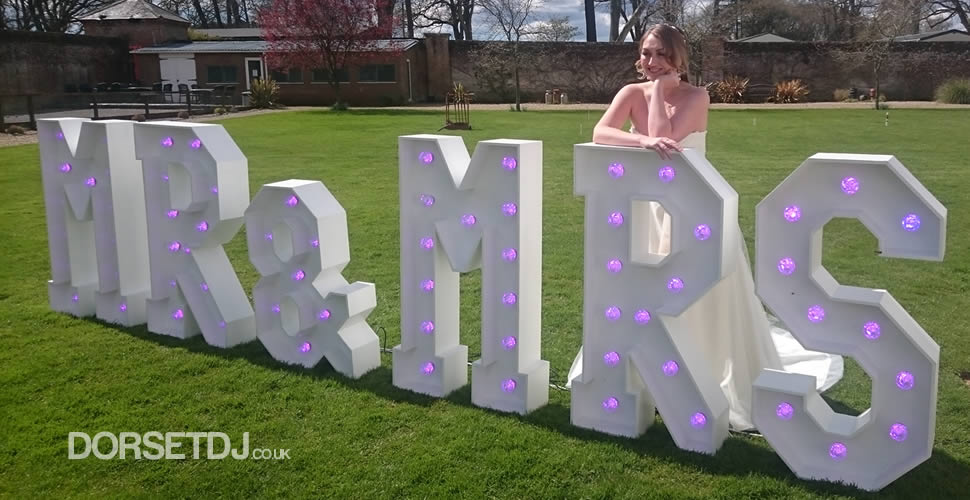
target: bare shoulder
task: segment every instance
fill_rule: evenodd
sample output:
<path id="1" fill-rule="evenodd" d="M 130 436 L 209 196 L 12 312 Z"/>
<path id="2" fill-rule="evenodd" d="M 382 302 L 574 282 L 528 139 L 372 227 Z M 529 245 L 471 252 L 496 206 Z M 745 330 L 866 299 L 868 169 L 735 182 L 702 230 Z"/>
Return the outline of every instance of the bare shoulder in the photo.
<path id="1" fill-rule="evenodd" d="M 710 97 L 706 87 L 700 86 L 696 86 L 690 85 L 688 97 L 691 102 L 705 105 L 710 104 Z"/>
<path id="2" fill-rule="evenodd" d="M 625 99 L 633 99 L 639 97 L 643 97 L 645 92 L 649 89 L 649 82 L 643 82 L 639 83 L 633 83 L 625 85 L 618 93 L 618 97 Z"/>

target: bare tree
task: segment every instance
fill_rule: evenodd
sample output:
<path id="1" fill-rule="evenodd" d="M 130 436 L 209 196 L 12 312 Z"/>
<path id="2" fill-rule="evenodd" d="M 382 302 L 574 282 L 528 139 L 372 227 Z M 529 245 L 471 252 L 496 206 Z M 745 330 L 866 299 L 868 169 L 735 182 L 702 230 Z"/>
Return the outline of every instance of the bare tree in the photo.
<path id="1" fill-rule="evenodd" d="M 531 25 L 535 20 L 535 10 L 541 6 L 541 0 L 481 0 L 481 7 L 491 24 L 494 31 L 501 33 L 512 46 L 512 51 L 510 59 L 514 75 L 515 95 L 515 111 L 521 111 L 520 96 L 520 70 L 524 62 L 519 47 L 519 43 L 523 38 L 532 34 Z"/>
<path id="2" fill-rule="evenodd" d="M 565 15 L 560 17 L 552 17 L 547 21 L 543 21 L 535 24 L 532 30 L 535 41 L 552 42 L 558 42 L 571 41 L 582 32 L 577 27 L 572 25 Z"/>
<path id="3" fill-rule="evenodd" d="M 955 18 L 959 21 L 965 30 L 970 31 L 970 0 L 934 0 L 929 2 L 922 18 L 928 22 L 929 26 L 934 28 L 950 21 Z"/>
<path id="4" fill-rule="evenodd" d="M 856 42 L 842 49 L 833 51 L 832 56 L 845 62 L 868 65 L 872 74 L 874 89 L 874 108 L 879 109 L 880 87 L 881 77 L 891 59 L 893 49 L 900 35 L 907 34 L 912 27 L 913 11 L 925 0 L 882 0 L 864 20 L 866 21 L 859 29 Z"/>
<path id="5" fill-rule="evenodd" d="M 595 4 L 594 0 L 584 0 L 584 6 L 586 26 L 587 42 L 597 42 L 596 33 L 595 8 Z"/>
<path id="6" fill-rule="evenodd" d="M 441 26 L 451 26 L 454 40 L 472 40 L 472 18 L 476 5 L 476 0 L 415 0 L 413 7 L 413 28 L 431 28 Z"/>
<path id="7" fill-rule="evenodd" d="M 83 15 L 101 8 L 112 2 L 108 0 L 1 0 L 0 7 L 6 27 L 17 30 L 55 32 L 75 32 L 80 30 L 80 26 L 77 21 Z"/>

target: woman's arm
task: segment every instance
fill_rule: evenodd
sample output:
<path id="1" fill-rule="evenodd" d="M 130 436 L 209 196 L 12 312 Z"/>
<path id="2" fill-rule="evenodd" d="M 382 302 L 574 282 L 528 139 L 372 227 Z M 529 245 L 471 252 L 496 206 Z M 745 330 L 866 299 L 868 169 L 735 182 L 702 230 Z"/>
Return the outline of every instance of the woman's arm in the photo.
<path id="1" fill-rule="evenodd" d="M 635 99 L 643 99 L 643 92 L 637 84 L 626 86 L 618 92 L 610 106 L 595 127 L 593 133 L 593 141 L 598 144 L 641 147 L 655 150 L 663 159 L 669 159 L 670 151 L 681 151 L 680 145 L 673 140 L 666 137 L 655 137 L 631 133 L 620 129 L 631 115 Z"/>
<path id="2" fill-rule="evenodd" d="M 651 98 L 648 119 L 648 131 L 651 136 L 664 136 L 679 142 L 693 132 L 707 130 L 707 117 L 710 100 L 708 93 L 702 89 L 692 89 L 691 94 L 684 104 L 678 107 L 672 116 L 668 120 L 662 101 L 662 94 L 658 95 L 657 91 L 663 92 L 658 84 Z M 654 101 L 658 101 L 659 111 L 655 113 L 654 106 Z"/>
<path id="3" fill-rule="evenodd" d="M 620 129 L 631 115 L 634 99 L 642 97 L 642 92 L 635 83 L 624 87 L 617 93 L 610 105 L 593 130 L 593 142 L 600 144 L 624 146 L 641 146 L 641 135 L 632 133 Z"/>
<path id="4" fill-rule="evenodd" d="M 665 75 L 654 82 L 648 104 L 648 120 L 647 135 L 654 137 L 671 137 L 672 128 L 671 121 L 668 117 L 665 105 L 665 80 L 671 79 L 672 75 Z"/>

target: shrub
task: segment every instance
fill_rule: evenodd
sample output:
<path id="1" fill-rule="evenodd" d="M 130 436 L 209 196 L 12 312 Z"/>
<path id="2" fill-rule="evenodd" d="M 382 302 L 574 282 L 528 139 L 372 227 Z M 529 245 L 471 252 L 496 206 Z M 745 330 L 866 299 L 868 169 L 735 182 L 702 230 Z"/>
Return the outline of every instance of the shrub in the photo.
<path id="1" fill-rule="evenodd" d="M 177 115 L 179 119 L 186 119 L 190 118 L 188 111 L 179 111 Z"/>
<path id="2" fill-rule="evenodd" d="M 331 105 L 330 109 L 334 111 L 345 111 L 349 108 L 348 107 L 347 103 L 344 101 L 338 101 Z"/>
<path id="3" fill-rule="evenodd" d="M 722 81 L 714 83 L 711 89 L 713 96 L 717 101 L 725 103 L 739 103 L 743 102 L 745 93 L 749 82 L 749 78 L 743 78 L 734 75 L 730 75 Z"/>
<path id="4" fill-rule="evenodd" d="M 279 86 L 273 79 L 257 79 L 252 84 L 250 99 L 250 106 L 254 108 L 272 108 L 278 106 L 279 94 Z"/>
<path id="5" fill-rule="evenodd" d="M 952 79 L 943 83 L 936 89 L 935 96 L 936 100 L 943 103 L 952 104 L 970 104 L 970 79 Z"/>
<path id="6" fill-rule="evenodd" d="M 769 99 L 774 102 L 779 103 L 797 103 L 809 94 L 808 88 L 798 79 L 780 82 L 775 85 L 774 95 Z"/>
<path id="7" fill-rule="evenodd" d="M 841 102 L 849 100 L 849 89 L 835 89 L 833 92 L 833 100 L 837 102 Z"/>
<path id="8" fill-rule="evenodd" d="M 142 114 L 134 114 L 136 115 L 132 115 L 131 120 L 133 121 L 142 122 L 146 121 L 146 117 Z"/>
<path id="9" fill-rule="evenodd" d="M 18 125 L 11 125 L 6 128 L 6 133 L 13 135 L 25 135 L 25 129 Z"/>
<path id="10" fill-rule="evenodd" d="M 222 115 L 227 113 L 227 110 L 223 107 L 216 107 L 213 111 L 214 113 L 218 115 Z"/>

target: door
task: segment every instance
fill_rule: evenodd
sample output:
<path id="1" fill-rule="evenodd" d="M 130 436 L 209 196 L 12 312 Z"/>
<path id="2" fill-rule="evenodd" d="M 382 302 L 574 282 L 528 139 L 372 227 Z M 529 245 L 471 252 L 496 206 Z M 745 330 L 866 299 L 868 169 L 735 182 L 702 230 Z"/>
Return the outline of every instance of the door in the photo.
<path id="1" fill-rule="evenodd" d="M 171 84 L 176 90 L 179 83 L 190 85 L 197 83 L 195 60 L 191 55 L 162 55 L 159 60 L 161 81 L 166 84 Z"/>
<path id="2" fill-rule="evenodd" d="M 251 90 L 253 81 L 259 79 L 263 79 L 264 70 L 263 69 L 263 64 L 261 58 L 245 58 L 246 70 L 246 86 L 247 90 Z"/>

